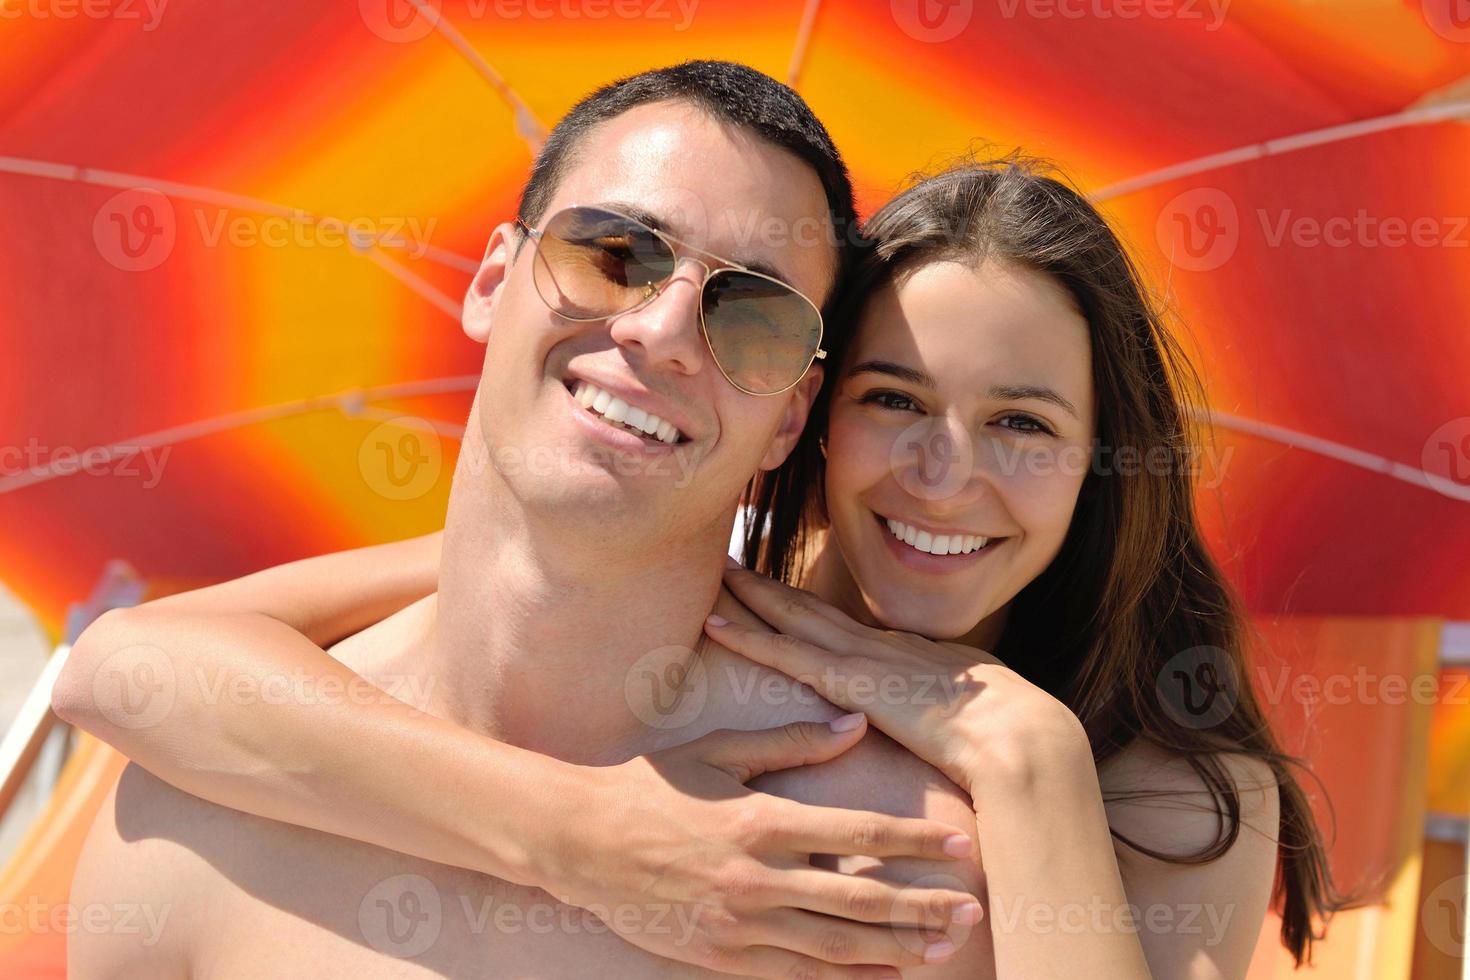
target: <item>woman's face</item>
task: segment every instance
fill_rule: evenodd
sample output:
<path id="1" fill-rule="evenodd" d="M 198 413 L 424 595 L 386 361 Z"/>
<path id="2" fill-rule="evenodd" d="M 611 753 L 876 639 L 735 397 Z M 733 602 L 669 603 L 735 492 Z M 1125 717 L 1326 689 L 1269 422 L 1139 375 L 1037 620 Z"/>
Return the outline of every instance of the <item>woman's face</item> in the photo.
<path id="1" fill-rule="evenodd" d="M 827 436 L 826 494 L 833 538 L 871 615 L 886 626 L 939 638 L 962 638 L 1005 605 L 1049 564 L 1061 548 L 1088 468 L 1095 423 L 1089 328 L 1067 290 L 1047 275 L 1005 264 L 927 263 L 874 293 L 864 311 L 848 362 L 834 392 Z"/>

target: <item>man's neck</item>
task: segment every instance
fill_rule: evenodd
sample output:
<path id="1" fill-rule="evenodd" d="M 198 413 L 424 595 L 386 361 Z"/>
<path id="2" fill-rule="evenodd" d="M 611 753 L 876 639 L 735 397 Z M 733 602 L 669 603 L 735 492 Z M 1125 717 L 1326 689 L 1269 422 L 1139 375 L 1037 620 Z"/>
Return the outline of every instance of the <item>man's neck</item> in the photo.
<path id="1" fill-rule="evenodd" d="M 459 723 L 504 741 L 578 763 L 607 764 L 650 751 L 667 741 L 638 700 L 649 695 L 640 675 L 679 676 L 694 663 L 704 624 L 719 592 L 731 522 L 685 537 L 684 542 L 613 548 L 610 534 L 575 534 L 563 526 L 539 529 L 522 514 L 474 515 L 456 522 L 453 501 L 442 556 L 434 638 L 422 669 L 434 679 L 437 709 Z"/>

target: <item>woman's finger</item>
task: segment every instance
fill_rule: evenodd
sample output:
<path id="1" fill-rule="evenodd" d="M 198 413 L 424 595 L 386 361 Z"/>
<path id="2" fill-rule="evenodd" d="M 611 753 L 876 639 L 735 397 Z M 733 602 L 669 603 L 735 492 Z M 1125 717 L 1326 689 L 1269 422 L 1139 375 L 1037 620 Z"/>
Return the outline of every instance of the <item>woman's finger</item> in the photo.
<path id="1" fill-rule="evenodd" d="M 848 652 L 866 628 L 835 607 L 806 591 L 794 588 L 764 575 L 743 570 L 727 569 L 723 583 L 741 602 L 778 631 L 796 636 L 837 652 Z"/>
<path id="2" fill-rule="evenodd" d="M 925 818 L 908 818 L 843 808 L 791 802 L 780 807 L 780 815 L 773 824 L 772 841 L 793 855 L 804 857 L 812 854 L 861 855 L 878 858 L 897 857 L 948 860 L 967 857 L 973 848 L 971 838 L 959 828 Z"/>
<path id="3" fill-rule="evenodd" d="M 861 738 L 866 722 L 865 716 L 853 715 L 833 720 L 841 724 L 821 722 L 796 722 L 770 729 L 746 731 L 717 729 L 676 749 L 681 753 L 691 753 L 706 763 L 719 768 L 743 783 L 765 773 L 828 761 L 855 745 Z"/>
<path id="4" fill-rule="evenodd" d="M 812 687 L 828 701 L 852 711 L 863 711 L 872 705 L 858 705 L 849 698 L 853 687 L 840 668 L 841 654 L 792 634 L 759 630 L 729 621 L 715 613 L 707 618 L 705 629 L 710 637 L 727 648 L 757 663 L 770 667 Z"/>

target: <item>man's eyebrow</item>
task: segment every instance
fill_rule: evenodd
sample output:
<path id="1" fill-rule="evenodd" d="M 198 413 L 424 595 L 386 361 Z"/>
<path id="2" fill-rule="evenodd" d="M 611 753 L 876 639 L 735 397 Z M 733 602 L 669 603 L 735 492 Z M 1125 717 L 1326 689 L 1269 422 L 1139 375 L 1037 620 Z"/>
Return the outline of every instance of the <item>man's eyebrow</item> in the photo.
<path id="1" fill-rule="evenodd" d="M 1080 414 L 1073 403 L 1054 389 L 1043 385 L 1024 384 L 992 385 L 987 392 L 991 399 L 1011 401 L 1033 399 L 1052 403 L 1080 420 Z M 936 380 L 924 370 L 879 359 L 861 361 L 850 370 L 849 374 L 875 373 L 891 376 L 915 385 L 932 389 L 938 387 Z"/>
<path id="2" fill-rule="evenodd" d="M 678 230 L 669 228 L 668 223 L 646 209 L 630 202 L 616 201 L 604 201 L 594 206 L 631 217 L 656 230 L 664 232 L 674 238 L 682 240 Z M 745 268 L 777 280 L 788 286 L 792 285 L 790 280 L 772 265 L 757 259 L 744 260 L 738 257 L 729 257 L 727 261 L 731 261 Z M 714 253 L 705 253 L 697 246 L 689 246 L 706 256 Z"/>
<path id="3" fill-rule="evenodd" d="M 604 201 L 593 206 L 601 209 L 613 211 L 635 219 L 656 230 L 663 231 L 677 238 L 677 233 L 669 228 L 665 222 L 651 212 L 635 204 L 621 201 Z"/>

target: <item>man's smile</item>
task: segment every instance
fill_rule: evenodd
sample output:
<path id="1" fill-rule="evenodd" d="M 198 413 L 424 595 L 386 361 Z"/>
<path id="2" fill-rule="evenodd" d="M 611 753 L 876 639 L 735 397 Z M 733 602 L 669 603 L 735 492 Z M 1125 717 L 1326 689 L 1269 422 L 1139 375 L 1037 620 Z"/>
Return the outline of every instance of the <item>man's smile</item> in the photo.
<path id="1" fill-rule="evenodd" d="M 568 389 L 579 405 L 609 425 L 631 433 L 646 441 L 673 444 L 688 440 L 686 436 L 674 425 L 652 411 L 616 395 L 592 383 L 578 379 L 571 379 Z"/>

